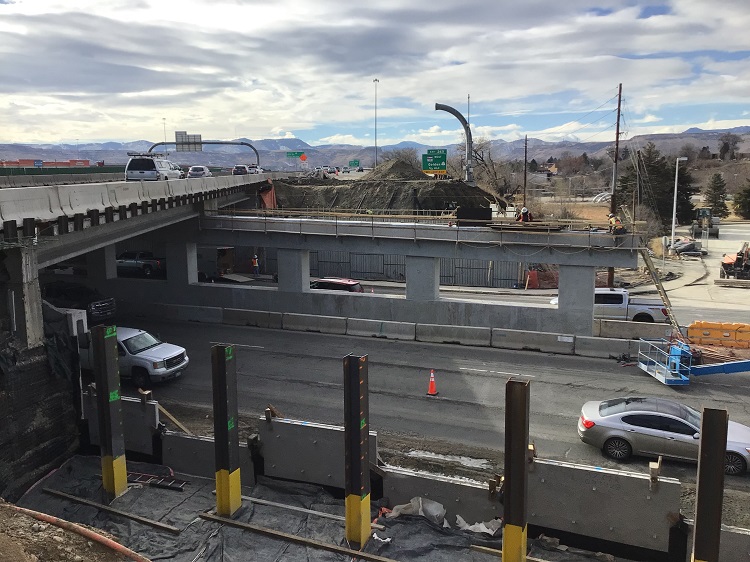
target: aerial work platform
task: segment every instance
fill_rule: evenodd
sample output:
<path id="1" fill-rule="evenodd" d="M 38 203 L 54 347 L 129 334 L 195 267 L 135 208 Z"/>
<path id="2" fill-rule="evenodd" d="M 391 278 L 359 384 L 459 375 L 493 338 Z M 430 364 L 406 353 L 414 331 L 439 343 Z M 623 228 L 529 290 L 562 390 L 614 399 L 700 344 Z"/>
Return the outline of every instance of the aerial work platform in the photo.
<path id="1" fill-rule="evenodd" d="M 690 381 L 690 376 L 699 376 L 715 374 L 728 374 L 744 372 L 750 372 L 750 360 L 740 360 L 700 365 L 692 365 L 693 353 L 688 343 L 677 340 L 671 341 L 663 339 L 641 339 L 639 342 L 638 367 L 667 386 L 688 385 Z"/>

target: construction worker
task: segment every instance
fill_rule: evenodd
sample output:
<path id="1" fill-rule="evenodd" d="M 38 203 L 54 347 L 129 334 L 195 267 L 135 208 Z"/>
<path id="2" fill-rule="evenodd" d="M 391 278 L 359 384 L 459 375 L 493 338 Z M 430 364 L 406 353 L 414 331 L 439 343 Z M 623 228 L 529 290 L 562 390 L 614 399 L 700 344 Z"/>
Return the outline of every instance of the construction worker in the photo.
<path id="1" fill-rule="evenodd" d="M 260 273 L 259 264 L 259 260 L 257 255 L 254 255 L 251 261 L 254 276 L 255 275 L 259 275 Z"/>
<path id="2" fill-rule="evenodd" d="M 617 235 L 621 234 L 625 234 L 626 231 L 619 217 L 612 213 L 608 213 L 609 225 L 609 229 L 610 233 Z"/>
<path id="3" fill-rule="evenodd" d="M 525 222 L 532 222 L 533 220 L 533 216 L 530 212 L 526 207 L 521 208 L 521 212 L 516 219 L 516 221 Z"/>

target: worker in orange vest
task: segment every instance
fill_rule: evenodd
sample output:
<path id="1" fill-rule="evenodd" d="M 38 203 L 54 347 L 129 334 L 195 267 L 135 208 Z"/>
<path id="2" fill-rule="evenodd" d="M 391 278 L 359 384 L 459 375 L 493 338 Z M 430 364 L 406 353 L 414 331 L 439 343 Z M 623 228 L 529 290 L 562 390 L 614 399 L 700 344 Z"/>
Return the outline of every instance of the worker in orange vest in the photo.
<path id="1" fill-rule="evenodd" d="M 259 263 L 258 256 L 254 255 L 251 261 L 254 276 L 255 275 L 259 275 L 260 273 Z"/>

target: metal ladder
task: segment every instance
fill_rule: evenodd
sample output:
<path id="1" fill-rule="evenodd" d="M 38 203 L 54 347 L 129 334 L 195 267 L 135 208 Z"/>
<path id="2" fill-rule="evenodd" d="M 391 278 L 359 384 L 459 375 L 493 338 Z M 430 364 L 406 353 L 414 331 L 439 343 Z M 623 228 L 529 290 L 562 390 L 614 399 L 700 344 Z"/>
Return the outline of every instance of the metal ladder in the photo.
<path id="1" fill-rule="evenodd" d="M 663 303 L 667 312 L 668 317 L 674 333 L 677 339 L 683 339 L 681 333 L 679 324 L 673 313 L 670 300 L 659 278 L 658 272 L 655 267 L 646 247 L 641 247 L 640 252 Z"/>
<path id="2" fill-rule="evenodd" d="M 184 486 L 188 481 L 177 479 L 170 476 L 162 476 L 133 472 L 127 472 L 127 479 L 129 483 L 137 483 L 159 488 L 170 489 L 178 491 L 184 491 Z"/>
<path id="3" fill-rule="evenodd" d="M 658 273 L 648 252 L 648 248 L 644 246 L 640 248 L 640 252 L 652 279 L 655 285 L 667 312 L 667 315 L 677 339 L 683 340 L 679 325 L 673 313 L 670 300 L 660 280 Z M 622 204 L 621 210 L 630 223 L 632 229 L 634 229 L 634 222 L 628 208 Z"/>

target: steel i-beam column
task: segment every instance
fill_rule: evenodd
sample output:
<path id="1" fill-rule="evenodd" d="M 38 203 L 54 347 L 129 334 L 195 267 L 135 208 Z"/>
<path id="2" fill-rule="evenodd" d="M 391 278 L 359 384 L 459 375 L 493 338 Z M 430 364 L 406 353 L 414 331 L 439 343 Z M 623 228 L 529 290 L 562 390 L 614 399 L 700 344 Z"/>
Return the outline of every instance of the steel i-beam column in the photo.
<path id="1" fill-rule="evenodd" d="M 728 414 L 726 410 L 704 408 L 702 413 L 699 452 L 698 474 L 696 496 L 696 510 L 691 561 L 696 562 L 716 562 L 719 558 L 724 475 L 728 421 Z"/>
<path id="2" fill-rule="evenodd" d="M 343 359 L 344 373 L 345 455 L 345 535 L 352 548 L 361 549 L 367 542 L 371 533 L 370 518 L 370 490 L 369 451 L 368 358 L 349 355 Z"/>
<path id="3" fill-rule="evenodd" d="M 504 486 L 504 517 L 505 523 L 502 550 L 502 562 L 525 562 L 527 550 L 527 525 L 528 451 L 529 429 L 530 395 L 529 382 L 510 379 L 506 384 Z"/>
<path id="4" fill-rule="evenodd" d="M 236 365 L 233 345 L 214 345 L 211 350 L 212 364 L 213 402 L 214 426 L 216 497 L 216 511 L 219 516 L 230 517 L 241 507 L 241 489 L 239 457 L 237 386 Z"/>
<path id="5" fill-rule="evenodd" d="M 120 387 L 120 380 L 118 368 L 117 334 L 115 326 L 99 326 L 91 327 L 91 344 L 93 351 L 93 367 L 97 402 L 103 489 L 108 503 L 126 491 L 127 487 L 127 476 Z"/>

